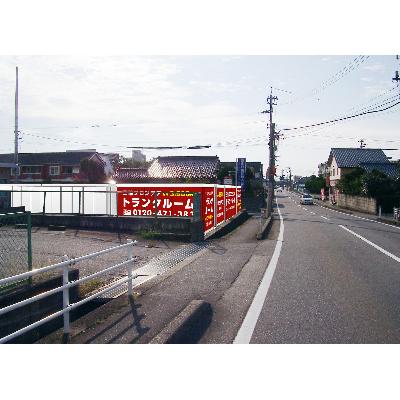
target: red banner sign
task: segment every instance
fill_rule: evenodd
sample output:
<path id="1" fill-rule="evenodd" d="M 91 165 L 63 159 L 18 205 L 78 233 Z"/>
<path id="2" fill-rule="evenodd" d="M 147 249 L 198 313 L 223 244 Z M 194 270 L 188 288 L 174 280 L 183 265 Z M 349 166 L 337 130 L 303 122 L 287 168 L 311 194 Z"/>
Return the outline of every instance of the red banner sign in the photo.
<path id="1" fill-rule="evenodd" d="M 118 186 L 118 216 L 148 216 L 183 217 L 193 217 L 193 199 L 194 193 L 199 193 L 201 197 L 201 207 L 200 214 L 204 222 L 204 230 L 207 231 L 214 227 L 214 212 L 217 211 L 216 222 L 218 224 L 232 217 L 236 214 L 236 188 L 224 188 L 212 186 L 200 186 L 196 187 L 178 186 L 171 187 L 165 186 L 146 186 L 128 187 Z M 241 195 L 238 191 L 238 212 L 241 208 Z M 218 203 L 215 205 L 215 197 Z"/>

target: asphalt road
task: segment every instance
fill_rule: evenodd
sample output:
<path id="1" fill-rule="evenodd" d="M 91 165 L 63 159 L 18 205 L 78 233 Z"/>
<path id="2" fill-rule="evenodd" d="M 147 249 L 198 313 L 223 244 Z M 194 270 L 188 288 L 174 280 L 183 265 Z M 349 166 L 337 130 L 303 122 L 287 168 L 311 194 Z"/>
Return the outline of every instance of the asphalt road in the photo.
<path id="1" fill-rule="evenodd" d="M 277 245 L 275 257 L 276 265 L 269 265 L 267 271 L 270 276 L 262 280 L 257 296 L 261 307 L 251 306 L 246 317 L 246 327 L 242 326 L 240 342 L 261 343 L 400 343 L 400 228 L 327 209 L 318 205 L 306 206 L 299 205 L 299 197 L 292 193 L 284 192 L 276 194 L 282 221 L 277 221 L 283 234 Z"/>

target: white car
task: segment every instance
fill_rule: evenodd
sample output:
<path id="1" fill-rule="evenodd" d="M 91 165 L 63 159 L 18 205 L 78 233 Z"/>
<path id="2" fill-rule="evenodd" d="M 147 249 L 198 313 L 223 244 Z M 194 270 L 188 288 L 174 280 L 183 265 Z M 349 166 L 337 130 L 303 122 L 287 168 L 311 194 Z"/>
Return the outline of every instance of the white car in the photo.
<path id="1" fill-rule="evenodd" d="M 300 204 L 307 205 L 312 205 L 314 204 L 313 197 L 311 195 L 307 194 L 303 194 L 301 197 L 300 202 Z"/>

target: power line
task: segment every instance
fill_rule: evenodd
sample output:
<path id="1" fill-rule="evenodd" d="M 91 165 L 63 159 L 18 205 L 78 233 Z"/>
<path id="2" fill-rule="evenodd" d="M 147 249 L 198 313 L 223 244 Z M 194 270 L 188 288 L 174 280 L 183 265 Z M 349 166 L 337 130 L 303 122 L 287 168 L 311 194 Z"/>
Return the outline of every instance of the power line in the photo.
<path id="1" fill-rule="evenodd" d="M 325 80 L 318 86 L 303 96 L 294 99 L 288 102 L 280 104 L 283 105 L 290 105 L 297 102 L 305 99 L 309 97 L 313 97 L 327 89 L 329 87 L 336 83 L 347 75 L 352 71 L 357 68 L 367 60 L 371 56 L 365 56 L 361 55 L 356 57 L 345 66 L 329 78 Z"/>
<path id="2" fill-rule="evenodd" d="M 399 104 L 400 104 L 400 101 L 395 101 L 397 102 L 382 109 L 380 109 L 367 111 L 357 114 L 340 118 L 338 118 L 328 121 L 321 122 L 313 124 L 298 127 L 288 128 L 283 128 L 280 130 L 287 131 L 305 129 L 309 128 L 323 125 L 330 124 L 334 122 L 342 121 L 358 117 L 363 115 L 381 112 L 389 109 L 394 107 Z"/>

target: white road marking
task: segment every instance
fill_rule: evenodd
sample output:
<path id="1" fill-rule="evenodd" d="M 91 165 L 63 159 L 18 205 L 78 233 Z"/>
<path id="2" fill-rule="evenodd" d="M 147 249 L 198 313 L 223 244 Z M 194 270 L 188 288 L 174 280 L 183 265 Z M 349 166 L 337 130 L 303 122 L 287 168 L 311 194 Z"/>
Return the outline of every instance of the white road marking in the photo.
<path id="1" fill-rule="evenodd" d="M 326 220 L 328 220 L 330 219 L 324 216 L 322 216 L 320 217 Z"/>
<path id="2" fill-rule="evenodd" d="M 301 207 L 301 205 L 299 204 L 296 206 Z"/>
<path id="3" fill-rule="evenodd" d="M 315 215 L 315 212 L 311 211 L 309 212 L 314 215 Z"/>
<path id="4" fill-rule="evenodd" d="M 342 225 L 340 225 L 338 226 L 345 230 L 367 243 L 389 257 L 400 263 L 400 257 L 398 257 L 379 246 L 360 235 Z"/>
<path id="5" fill-rule="evenodd" d="M 303 210 L 307 211 L 307 209 L 303 207 Z"/>
<path id="6" fill-rule="evenodd" d="M 283 219 L 279 207 L 277 207 L 280 220 L 280 228 L 278 237 L 274 252 L 255 295 L 252 302 L 239 330 L 233 343 L 236 344 L 246 344 L 250 343 L 254 330 L 263 307 L 279 258 L 283 242 L 284 226 Z"/>

